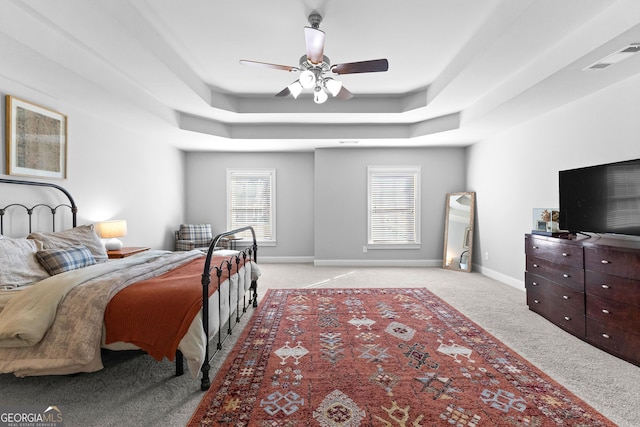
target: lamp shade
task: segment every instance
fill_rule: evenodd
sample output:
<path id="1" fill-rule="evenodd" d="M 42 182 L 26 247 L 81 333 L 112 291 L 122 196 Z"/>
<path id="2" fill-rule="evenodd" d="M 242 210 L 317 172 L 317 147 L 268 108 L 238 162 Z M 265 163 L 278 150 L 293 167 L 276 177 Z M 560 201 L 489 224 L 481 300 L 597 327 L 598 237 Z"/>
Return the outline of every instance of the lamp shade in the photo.
<path id="1" fill-rule="evenodd" d="M 105 248 L 108 250 L 118 250 L 122 248 L 122 242 L 116 238 L 127 236 L 127 224 L 125 220 L 113 220 L 97 223 L 96 226 L 96 232 L 102 239 L 109 239 L 105 244 Z"/>
<path id="2" fill-rule="evenodd" d="M 289 85 L 288 84 L 288 88 L 293 97 L 296 98 L 299 96 L 303 89 L 303 88 L 299 81 L 297 80 Z"/>
<path id="3" fill-rule="evenodd" d="M 322 104 L 323 103 L 327 100 L 328 96 L 324 90 L 321 87 L 317 86 L 314 90 L 314 102 L 318 104 Z"/>
<path id="4" fill-rule="evenodd" d="M 327 89 L 334 97 L 338 95 L 338 94 L 342 88 L 342 82 L 335 80 L 331 78 L 327 78 L 324 80 L 324 84 Z"/>
<path id="5" fill-rule="evenodd" d="M 127 235 L 127 224 L 125 220 L 114 220 L 97 223 L 96 228 L 97 234 L 102 238 L 107 239 L 114 238 L 123 237 Z"/>
<path id="6" fill-rule="evenodd" d="M 304 70 L 300 75 L 299 81 L 302 87 L 307 89 L 312 88 L 314 87 L 316 82 L 316 78 L 315 74 L 311 71 L 307 70 Z"/>

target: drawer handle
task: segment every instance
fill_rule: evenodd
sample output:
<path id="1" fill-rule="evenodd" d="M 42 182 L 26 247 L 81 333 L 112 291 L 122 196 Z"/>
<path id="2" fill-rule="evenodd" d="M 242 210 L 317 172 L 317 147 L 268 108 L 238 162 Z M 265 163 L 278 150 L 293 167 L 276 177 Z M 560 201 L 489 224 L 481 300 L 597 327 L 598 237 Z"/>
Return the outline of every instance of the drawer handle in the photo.
<path id="1" fill-rule="evenodd" d="M 536 282 L 532 282 L 533 287 L 534 286 L 538 286 L 538 283 Z"/>
<path id="2" fill-rule="evenodd" d="M 539 247 L 534 245 L 534 246 L 531 247 L 534 249 L 539 249 Z"/>
<path id="3" fill-rule="evenodd" d="M 604 264 L 609 264 L 609 261 L 607 260 L 601 260 L 601 263 Z"/>
<path id="4" fill-rule="evenodd" d="M 604 333 L 603 332 L 602 337 L 603 337 L 607 339 L 610 339 L 610 336 L 608 334 Z"/>
<path id="5" fill-rule="evenodd" d="M 534 302 L 534 303 L 539 304 L 539 300 L 535 299 Z"/>
<path id="6" fill-rule="evenodd" d="M 569 296 L 565 295 L 563 295 L 563 299 L 568 300 L 569 298 Z"/>
<path id="7" fill-rule="evenodd" d="M 572 319 L 568 316 L 566 316 L 563 318 L 567 321 L 570 321 Z"/>
<path id="8" fill-rule="evenodd" d="M 565 278 L 569 278 L 570 276 L 570 275 L 565 273 L 564 275 L 563 273 L 563 277 Z"/>
<path id="9" fill-rule="evenodd" d="M 601 287 L 604 289 L 610 289 L 610 286 L 606 284 L 602 284 Z"/>
<path id="10" fill-rule="evenodd" d="M 606 309 L 602 309 L 602 313 L 606 314 L 610 314 L 610 311 Z"/>
<path id="11" fill-rule="evenodd" d="M 562 253 L 563 258 L 564 257 L 568 257 L 570 255 L 567 253 Z"/>

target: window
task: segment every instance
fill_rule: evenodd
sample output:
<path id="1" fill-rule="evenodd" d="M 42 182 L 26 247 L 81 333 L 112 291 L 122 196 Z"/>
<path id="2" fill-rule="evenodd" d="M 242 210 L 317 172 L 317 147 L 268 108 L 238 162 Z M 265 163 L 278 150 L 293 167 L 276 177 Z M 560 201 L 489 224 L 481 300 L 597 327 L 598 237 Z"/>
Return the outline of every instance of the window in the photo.
<path id="1" fill-rule="evenodd" d="M 227 225 L 229 230 L 251 225 L 256 233 L 256 239 L 263 244 L 275 244 L 275 191 L 276 173 L 275 169 L 227 169 Z M 251 238 L 251 233 L 247 232 L 238 237 Z"/>
<path id="2" fill-rule="evenodd" d="M 370 167 L 368 169 L 368 244 L 385 248 L 400 247 L 404 248 L 411 247 L 419 248 L 420 240 L 419 190 L 420 176 L 420 166 L 404 167 Z"/>

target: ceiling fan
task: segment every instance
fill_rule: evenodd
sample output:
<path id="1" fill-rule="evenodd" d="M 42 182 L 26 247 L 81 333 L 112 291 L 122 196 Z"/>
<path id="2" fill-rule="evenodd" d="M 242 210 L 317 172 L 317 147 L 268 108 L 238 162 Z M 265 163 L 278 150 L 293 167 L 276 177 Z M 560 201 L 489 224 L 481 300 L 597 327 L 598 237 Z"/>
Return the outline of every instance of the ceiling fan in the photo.
<path id="1" fill-rule="evenodd" d="M 337 75 L 376 72 L 383 72 L 388 70 L 388 59 L 380 59 L 331 65 L 329 58 L 324 55 L 324 45 L 325 33 L 318 28 L 322 20 L 322 16 L 314 11 L 308 17 L 310 27 L 304 27 L 306 52 L 301 58 L 297 67 L 246 60 L 240 60 L 240 64 L 300 73 L 299 79 L 293 82 L 275 96 L 282 97 L 291 95 L 296 99 L 304 89 L 312 89 L 315 102 L 319 104 L 324 103 L 328 98 L 328 93 L 337 98 L 344 100 L 352 98 L 353 94 L 343 86 L 341 82 L 332 78 L 329 73 Z"/>

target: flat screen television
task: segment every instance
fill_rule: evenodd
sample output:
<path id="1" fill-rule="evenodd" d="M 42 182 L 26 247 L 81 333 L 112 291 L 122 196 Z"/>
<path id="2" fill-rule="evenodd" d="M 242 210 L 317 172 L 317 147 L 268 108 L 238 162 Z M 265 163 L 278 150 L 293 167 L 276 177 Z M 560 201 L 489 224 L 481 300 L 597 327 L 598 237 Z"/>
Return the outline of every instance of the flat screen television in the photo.
<path id="1" fill-rule="evenodd" d="M 574 233 L 607 233 L 640 236 L 640 159 L 560 171 L 559 176 L 559 225 L 561 229 Z"/>

